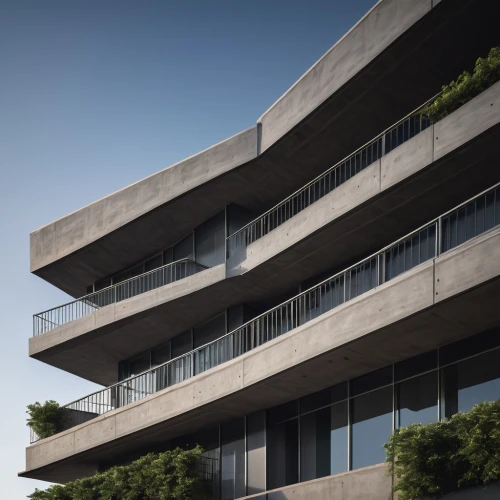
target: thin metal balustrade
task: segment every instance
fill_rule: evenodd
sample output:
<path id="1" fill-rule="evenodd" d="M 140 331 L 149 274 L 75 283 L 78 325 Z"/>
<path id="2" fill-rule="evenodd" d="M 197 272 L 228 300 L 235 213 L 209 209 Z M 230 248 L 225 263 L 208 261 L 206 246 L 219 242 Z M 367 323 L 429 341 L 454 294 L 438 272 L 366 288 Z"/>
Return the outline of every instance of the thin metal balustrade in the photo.
<path id="1" fill-rule="evenodd" d="M 475 237 L 500 225 L 500 182 L 492 187 L 367 258 L 264 313 L 218 339 L 161 365 L 66 405 L 71 414 L 70 421 L 77 425 L 109 411 L 132 403 L 237 357 L 300 326 L 350 300 L 361 295 L 415 267 Z M 38 437 L 32 433 L 32 442 Z"/>
<path id="2" fill-rule="evenodd" d="M 424 112 L 429 103 L 433 102 L 440 94 L 439 93 L 406 116 L 338 163 L 275 206 L 227 238 L 227 257 L 230 267 L 236 267 L 245 257 L 245 249 L 249 245 L 278 227 L 338 187 L 376 161 L 388 153 L 426 129 L 431 125 L 431 120 Z"/>
<path id="3" fill-rule="evenodd" d="M 38 336 L 64 324 L 91 314 L 101 308 L 141 294 L 187 277 L 207 269 L 207 267 L 190 259 L 182 259 L 143 274 L 123 281 L 78 299 L 43 312 L 33 315 L 33 335 Z"/>

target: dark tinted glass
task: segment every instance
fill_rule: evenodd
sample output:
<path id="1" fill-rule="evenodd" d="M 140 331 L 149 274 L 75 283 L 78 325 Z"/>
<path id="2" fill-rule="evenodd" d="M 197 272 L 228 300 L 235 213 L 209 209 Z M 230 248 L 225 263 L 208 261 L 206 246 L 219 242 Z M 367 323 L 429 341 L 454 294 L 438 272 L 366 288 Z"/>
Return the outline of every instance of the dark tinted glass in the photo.
<path id="1" fill-rule="evenodd" d="M 269 410 L 268 415 L 269 423 L 271 426 L 275 424 L 294 417 L 298 417 L 298 400 L 294 400 L 292 401 L 276 407 Z"/>
<path id="2" fill-rule="evenodd" d="M 491 330 L 485 331 L 449 345 L 442 347 L 439 352 L 440 360 L 440 366 L 445 365 L 485 351 L 495 347 L 500 346 L 500 328 L 496 328 Z"/>
<path id="3" fill-rule="evenodd" d="M 442 413 L 446 418 L 450 418 L 454 413 L 461 412 L 467 412 L 476 404 L 486 401 L 495 401 L 500 399 L 500 349 L 498 349 L 447 367 L 442 370 L 442 389 L 444 396 L 444 408 L 442 408 Z"/>
<path id="4" fill-rule="evenodd" d="M 225 334 L 226 332 L 225 313 L 222 313 L 217 316 L 206 322 L 201 325 L 194 328 L 194 348 L 202 346 L 212 341 L 217 339 Z"/>
<path id="5" fill-rule="evenodd" d="M 268 455 L 267 459 L 268 467 L 268 478 L 269 480 L 268 489 L 277 488 L 298 482 L 298 419 L 294 419 L 269 427 L 268 432 Z"/>
<path id="6" fill-rule="evenodd" d="M 392 383 L 392 365 L 354 379 L 350 381 L 351 387 L 350 395 L 354 396 Z"/>
<path id="7" fill-rule="evenodd" d="M 385 387 L 385 388 L 351 399 L 352 409 L 352 468 L 355 469 L 384 462 L 385 458 L 385 454 L 383 446 L 392 432 L 392 387 Z"/>
<path id="8" fill-rule="evenodd" d="M 396 382 L 433 369 L 437 368 L 437 350 L 435 350 L 407 359 L 394 365 L 394 376 Z"/>
<path id="9" fill-rule="evenodd" d="M 412 423 L 418 423 L 425 424 L 437 421 L 438 415 L 438 411 L 437 407 L 438 401 L 438 372 L 434 371 L 421 376 L 406 380 L 396 386 L 396 394 L 398 405 L 396 416 L 396 426 L 400 428 L 405 427 Z"/>
<path id="10" fill-rule="evenodd" d="M 312 394 L 301 399 L 301 413 L 306 413 L 329 405 L 338 402 L 347 398 L 347 383 L 344 382 L 322 391 Z"/>
<path id="11" fill-rule="evenodd" d="M 152 367 L 160 365 L 170 360 L 170 342 L 169 342 L 155 348 L 151 352 L 151 361 Z"/>
<path id="12" fill-rule="evenodd" d="M 158 268 L 162 266 L 163 261 L 163 257 L 162 255 L 158 255 L 150 259 L 145 262 L 145 272 L 151 271 Z"/>
<path id="13" fill-rule="evenodd" d="M 173 251 L 173 260 L 175 261 L 187 258 L 193 259 L 193 235 L 191 232 L 190 234 L 174 246 Z"/>
<path id="14" fill-rule="evenodd" d="M 192 342 L 192 334 L 190 330 L 189 331 L 179 335 L 171 340 L 171 355 L 172 359 L 182 355 L 192 350 L 193 349 Z"/>
<path id="15" fill-rule="evenodd" d="M 245 435 L 244 419 L 240 418 L 221 426 L 221 453 L 222 457 L 221 472 L 221 478 L 222 500 L 232 500 L 240 497 L 245 496 Z"/>
<path id="16" fill-rule="evenodd" d="M 247 496 L 265 491 L 266 487 L 266 414 L 264 410 L 247 416 Z"/>

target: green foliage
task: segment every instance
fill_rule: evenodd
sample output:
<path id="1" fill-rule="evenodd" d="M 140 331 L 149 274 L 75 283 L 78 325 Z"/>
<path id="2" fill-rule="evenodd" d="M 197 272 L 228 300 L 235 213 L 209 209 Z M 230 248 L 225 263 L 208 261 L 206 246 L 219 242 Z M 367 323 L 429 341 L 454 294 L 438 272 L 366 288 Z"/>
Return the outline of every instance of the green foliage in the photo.
<path id="1" fill-rule="evenodd" d="M 183 450 L 179 448 L 161 453 L 150 453 L 126 466 L 115 466 L 102 473 L 98 473 L 91 477 L 71 482 L 63 486 L 57 485 L 51 487 L 44 491 L 38 489 L 27 498 L 34 500 L 184 500 L 191 499 L 202 500 L 211 498 L 211 484 L 200 479 L 197 473 L 197 469 L 203 449 L 198 446 L 191 450 Z"/>
<path id="2" fill-rule="evenodd" d="M 33 431 L 36 432 L 41 439 L 49 437 L 64 430 L 64 424 L 67 417 L 68 411 L 66 408 L 62 407 L 56 402 L 52 400 L 48 400 L 43 405 L 38 402 L 27 406 L 29 417 L 27 420 L 27 425 L 32 428 Z"/>
<path id="3" fill-rule="evenodd" d="M 394 488 L 400 500 L 418 500 L 425 496 L 440 495 L 463 487 L 488 483 L 500 479 L 500 401 L 490 403 L 482 403 L 474 406 L 470 412 L 456 414 L 447 422 L 434 423 L 426 425 L 414 424 L 396 431 L 385 445 L 387 461 L 389 465 L 389 472 L 395 475 L 396 481 Z"/>
<path id="4" fill-rule="evenodd" d="M 486 59 L 481 58 L 477 59 L 472 75 L 468 71 L 464 71 L 457 79 L 449 84 L 442 87 L 442 93 L 434 102 L 427 106 L 424 113 L 428 115 L 432 122 L 436 122 L 443 118 L 460 107 L 495 83 L 500 80 L 500 47 L 491 48 L 489 55 Z"/>

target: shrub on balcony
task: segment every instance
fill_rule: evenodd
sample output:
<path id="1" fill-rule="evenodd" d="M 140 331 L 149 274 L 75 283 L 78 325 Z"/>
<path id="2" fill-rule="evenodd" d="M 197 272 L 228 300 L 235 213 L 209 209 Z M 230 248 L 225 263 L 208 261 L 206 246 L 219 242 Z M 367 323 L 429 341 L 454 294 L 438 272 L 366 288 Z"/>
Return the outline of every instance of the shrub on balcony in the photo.
<path id="1" fill-rule="evenodd" d="M 52 400 L 50 400 L 41 405 L 38 401 L 34 404 L 28 405 L 27 410 L 29 417 L 27 420 L 27 424 L 42 440 L 64 430 L 64 423 L 67 416 L 68 410 Z"/>
<path id="2" fill-rule="evenodd" d="M 489 54 L 486 59 L 481 58 L 477 59 L 474 69 L 472 74 L 465 70 L 457 79 L 449 84 L 442 87 L 442 93 L 435 101 L 428 105 L 424 112 L 429 116 L 432 122 L 436 122 L 448 115 L 488 88 L 495 83 L 500 80 L 500 47 L 495 47 L 490 50 Z"/>
<path id="3" fill-rule="evenodd" d="M 457 413 L 447 422 L 432 423 L 427 425 L 413 424 L 406 428 L 395 431 L 385 447 L 389 470 L 395 477 L 394 491 L 398 492 L 398 500 L 416 500 L 426 496 L 440 495 L 463 487 L 484 484 L 500 479 L 500 401 L 490 403 L 482 403 L 473 407 L 469 413 Z"/>
<path id="4" fill-rule="evenodd" d="M 209 474 L 204 474 L 207 479 L 201 479 L 198 468 L 203 450 L 199 446 L 191 450 L 183 450 L 179 448 L 161 453 L 150 453 L 126 466 L 115 466 L 106 471 L 84 479 L 76 480 L 65 485 L 56 485 L 44 490 L 37 490 L 28 497 L 33 500 L 166 500 L 181 500 L 196 499 L 202 500 L 211 498 L 212 484 L 208 479 Z"/>

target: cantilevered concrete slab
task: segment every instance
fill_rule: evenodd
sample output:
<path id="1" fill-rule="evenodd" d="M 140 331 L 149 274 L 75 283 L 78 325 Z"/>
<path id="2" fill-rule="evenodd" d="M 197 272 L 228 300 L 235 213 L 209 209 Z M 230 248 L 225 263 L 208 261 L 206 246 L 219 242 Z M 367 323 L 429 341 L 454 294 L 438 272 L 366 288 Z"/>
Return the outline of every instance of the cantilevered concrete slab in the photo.
<path id="1" fill-rule="evenodd" d="M 262 116 L 257 125 L 205 151 L 37 230 L 31 236 L 31 271 L 75 297 L 85 294 L 87 284 L 125 268 L 174 242 L 229 202 L 234 202 L 259 212 L 265 210 L 366 142 L 436 93 L 442 84 L 456 77 L 464 68 L 465 60 L 471 68 L 478 55 L 485 55 L 496 42 L 496 2 L 492 0 L 382 0 L 358 23 L 274 105 Z"/>
<path id="2" fill-rule="evenodd" d="M 64 325 L 30 340 L 30 356 L 103 385 L 109 385 L 117 381 L 118 362 L 159 344 L 195 325 L 203 322 L 229 306 L 258 301 L 278 296 L 304 280 L 328 270 L 331 274 L 363 258 L 499 181 L 500 177 L 497 154 L 500 137 L 500 82 L 492 87 L 438 123 L 402 145 L 281 226 L 249 246 L 247 256 L 235 274 L 243 274 L 226 280 L 223 266 L 199 273 L 189 278 L 105 308 L 91 315 Z"/>
<path id="3" fill-rule="evenodd" d="M 354 299 L 284 335 L 240 357 L 125 407 L 105 414 L 86 423 L 41 441 L 27 448 L 27 464 L 22 476 L 57 482 L 64 482 L 84 474 L 101 460 L 112 463 L 125 453 L 133 456 L 145 449 L 155 449 L 167 440 L 226 420 L 288 401 L 448 343 L 500 324 L 500 311 L 497 306 L 500 284 L 500 228 L 496 228 Z"/>

